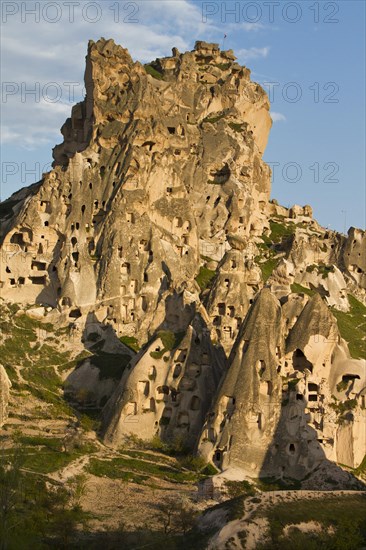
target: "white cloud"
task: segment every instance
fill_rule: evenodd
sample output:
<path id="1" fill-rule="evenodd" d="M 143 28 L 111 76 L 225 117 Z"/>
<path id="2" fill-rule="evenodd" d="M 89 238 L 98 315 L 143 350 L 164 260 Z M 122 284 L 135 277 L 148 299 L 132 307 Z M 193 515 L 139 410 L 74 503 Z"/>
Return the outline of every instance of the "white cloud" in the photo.
<path id="1" fill-rule="evenodd" d="M 62 2 L 62 19 L 53 25 L 42 18 L 38 24 L 30 14 L 25 23 L 21 22 L 20 13 L 9 17 L 2 27 L 2 82 L 13 83 L 19 90 L 15 93 L 8 93 L 1 105 L 3 127 L 2 142 L 12 146 L 28 148 L 48 143 L 50 147 L 62 139 L 60 128 L 71 112 L 71 106 L 82 99 L 86 53 L 88 40 L 96 40 L 102 36 L 113 39 L 129 50 L 133 59 L 147 62 L 158 57 L 170 55 L 174 45 L 182 52 L 191 49 L 196 39 L 218 42 L 222 41 L 224 31 L 212 19 L 203 24 L 201 6 L 190 0 L 151 0 L 137 3 L 139 10 L 133 17 L 137 19 L 137 23 L 127 23 L 131 9 L 125 10 L 121 2 L 118 22 L 109 3 L 99 2 L 103 12 L 100 20 L 95 24 L 86 21 L 82 14 L 82 9 L 88 0 L 80 0 L 72 23 L 68 18 L 68 9 Z M 33 98 L 31 93 L 23 94 L 23 86 L 28 92 L 38 85 L 41 90 L 40 98 L 44 97 L 42 90 L 53 81 L 63 90 L 61 100 L 54 103 Z M 262 29 L 261 23 L 242 23 L 229 26 L 234 36 L 239 32 L 253 32 Z M 266 56 L 269 48 L 252 48 L 239 52 L 245 60 Z M 70 97 L 69 83 L 78 83 L 75 87 L 75 97 Z M 52 17 L 51 7 L 47 16 Z M 22 40 L 15 39 L 20 33 Z M 88 15 L 94 16 L 91 8 Z M 54 93 L 51 87 L 49 95 Z"/>
<path id="2" fill-rule="evenodd" d="M 285 121 L 287 120 L 285 116 L 281 113 L 277 112 L 271 112 L 271 117 L 273 121 L 274 122 Z"/>
<path id="3" fill-rule="evenodd" d="M 252 47 L 248 49 L 240 49 L 237 53 L 237 57 L 241 60 L 245 62 L 252 59 L 265 58 L 267 57 L 270 49 L 271 48 L 267 46 L 265 47 L 258 48 L 256 47 Z"/>
<path id="4" fill-rule="evenodd" d="M 256 23 L 245 22 L 243 22 L 239 24 L 239 27 L 246 31 L 251 32 L 256 32 L 260 30 L 262 30 L 266 27 L 263 24 L 255 22 Z"/>
<path id="5" fill-rule="evenodd" d="M 1 145 L 10 144 L 20 146 L 26 149 L 37 149 L 39 146 L 47 144 L 52 147 L 57 142 L 62 142 L 62 137 L 59 130 L 66 119 L 71 116 L 72 103 L 57 102 L 55 103 L 50 102 L 41 97 L 36 102 L 31 96 L 27 102 L 21 102 L 21 94 L 9 98 L 2 121 L 1 134 Z"/>
<path id="6" fill-rule="evenodd" d="M 209 21 L 204 25 L 200 6 L 187 0 L 138 2 L 139 11 L 131 17 L 131 8 L 125 10 L 121 2 L 118 18 L 108 3 L 99 3 L 102 9 L 102 18 L 95 24 L 88 23 L 82 15 L 82 9 L 88 2 L 81 0 L 75 10 L 74 22 L 69 21 L 67 8 L 61 2 L 62 19 L 53 25 L 41 17 L 38 23 L 30 14 L 22 24 L 19 11 L 17 15 L 9 16 L 2 27 L 2 57 L 1 74 L 6 96 L 1 98 L 2 121 L 3 125 L 2 142 L 15 146 L 26 148 L 48 143 L 53 147 L 56 139 L 61 142 L 60 128 L 71 111 L 71 105 L 82 99 L 86 51 L 89 38 L 95 40 L 102 36 L 114 39 L 116 43 L 128 48 L 133 59 L 146 62 L 158 57 L 170 55 L 173 45 L 182 51 L 192 48 L 195 39 L 211 40 L 218 35 L 219 30 Z M 43 101 L 29 94 L 23 94 L 23 89 L 30 91 L 38 86 L 41 90 L 40 97 L 44 97 L 42 90 L 54 81 L 62 91 L 62 98 L 57 102 Z M 70 98 L 68 83 L 77 83 L 75 98 Z M 137 23 L 127 22 L 133 18 L 137 19 Z M 93 17 L 93 10 L 89 10 L 89 16 Z M 20 33 L 22 41 L 15 39 Z M 51 8 L 47 16 L 52 17 Z M 49 96 L 54 92 L 50 88 Z"/>

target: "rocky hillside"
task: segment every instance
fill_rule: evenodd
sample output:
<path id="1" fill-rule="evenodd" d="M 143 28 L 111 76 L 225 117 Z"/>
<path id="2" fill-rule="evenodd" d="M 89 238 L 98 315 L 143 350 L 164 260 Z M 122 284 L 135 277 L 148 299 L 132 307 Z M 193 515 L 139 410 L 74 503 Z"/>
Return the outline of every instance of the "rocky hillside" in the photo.
<path id="1" fill-rule="evenodd" d="M 76 420 L 100 448 L 109 448 L 110 460 L 127 438 L 187 449 L 226 477 L 239 480 L 246 477 L 304 481 L 314 474 L 315 486 L 359 487 L 357 480 L 341 469 L 361 473 L 366 449 L 366 364 L 365 360 L 366 294 L 366 232 L 350 227 L 347 236 L 323 228 L 313 219 L 311 206 L 284 208 L 270 198 L 270 170 L 262 158 L 271 125 L 268 98 L 262 87 L 250 80 L 250 71 L 237 63 L 233 51 L 220 51 L 218 45 L 198 41 L 191 52 L 181 53 L 174 47 L 172 56 L 144 65 L 133 61 L 127 50 L 107 39 L 89 43 L 85 71 L 86 96 L 62 127 L 63 143 L 53 148 L 54 166 L 38 183 L 19 191 L 2 204 L 0 285 L 3 313 L 0 420 L 8 434 L 25 419 L 31 423 L 40 411 L 43 420 L 58 420 L 61 434 Z"/>

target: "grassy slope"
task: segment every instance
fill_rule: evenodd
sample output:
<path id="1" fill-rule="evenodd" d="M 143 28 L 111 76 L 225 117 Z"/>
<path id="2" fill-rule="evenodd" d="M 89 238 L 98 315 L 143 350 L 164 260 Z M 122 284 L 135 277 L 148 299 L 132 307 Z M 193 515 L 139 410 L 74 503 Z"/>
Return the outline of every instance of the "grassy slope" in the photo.
<path id="1" fill-rule="evenodd" d="M 259 514 L 268 518 L 270 530 L 270 542 L 259 547 L 265 549 L 283 549 L 288 550 L 302 549 L 353 550 L 364 547 L 366 543 L 366 495 L 353 495 L 351 496 L 331 496 L 319 499 L 307 499 L 289 502 L 277 503 Z M 291 530 L 288 536 L 284 538 L 284 529 L 286 525 L 310 521 L 319 522 L 323 527 L 321 533 L 303 533 L 297 529 Z M 331 529 L 327 533 L 327 528 Z"/>
<path id="2" fill-rule="evenodd" d="M 353 296 L 349 294 L 348 297 L 351 308 L 348 313 L 339 311 L 335 308 L 331 308 L 332 312 L 336 318 L 338 323 L 338 327 L 342 337 L 348 342 L 351 355 L 354 358 L 366 358 L 366 307 Z M 264 252 L 255 259 L 261 269 L 264 282 L 266 282 L 277 265 L 279 260 L 272 257 L 275 255 L 274 248 L 275 245 L 284 244 L 294 233 L 297 226 L 293 223 L 287 223 L 271 220 L 270 223 L 271 232 L 269 236 L 263 236 L 263 244 L 259 245 L 260 250 Z M 297 283 L 291 284 L 291 291 L 295 293 L 304 293 L 310 296 L 314 295 L 316 291 L 305 287 Z M 311 271 L 315 268 L 325 278 L 333 270 L 333 266 L 316 265 L 308 266 L 307 271 Z"/>
<path id="3" fill-rule="evenodd" d="M 196 278 L 196 282 L 197 282 L 201 290 L 205 290 L 205 289 L 210 287 L 212 283 L 215 276 L 216 272 L 207 268 L 201 265 L 199 273 Z"/>
<path id="4" fill-rule="evenodd" d="M 349 350 L 353 358 L 366 358 L 366 307 L 353 296 L 349 294 L 348 297 L 350 305 L 350 311 L 347 313 L 339 311 L 332 307 L 332 314 L 337 318 L 338 327 L 342 337 L 348 342 Z"/>

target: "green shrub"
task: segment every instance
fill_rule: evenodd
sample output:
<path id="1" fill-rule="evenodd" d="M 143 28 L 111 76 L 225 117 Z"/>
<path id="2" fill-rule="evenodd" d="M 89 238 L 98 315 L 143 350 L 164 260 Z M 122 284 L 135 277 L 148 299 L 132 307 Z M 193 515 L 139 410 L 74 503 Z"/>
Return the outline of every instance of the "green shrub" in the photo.
<path id="1" fill-rule="evenodd" d="M 366 307 L 352 295 L 348 293 L 348 298 L 350 306 L 350 311 L 346 312 L 340 311 L 334 308 L 331 308 L 333 315 L 336 317 L 339 330 L 343 339 L 347 341 L 350 353 L 352 357 L 358 359 L 366 357 L 366 342 L 365 338 L 366 330 Z"/>
<path id="2" fill-rule="evenodd" d="M 171 331 L 166 330 L 162 330 L 157 333 L 157 335 L 161 340 L 163 344 L 163 350 L 150 352 L 150 356 L 155 359 L 161 359 L 166 352 L 170 352 L 178 347 L 185 335 L 185 332 L 181 332 L 175 333 Z"/>
<path id="3" fill-rule="evenodd" d="M 166 351 L 163 347 L 163 349 L 159 351 L 156 351 L 150 352 L 150 356 L 154 359 L 161 359 Z"/>
<path id="4" fill-rule="evenodd" d="M 342 392 L 346 390 L 349 384 L 349 380 L 341 380 L 336 386 L 336 388 L 338 392 Z"/>
<path id="5" fill-rule="evenodd" d="M 260 269 L 261 269 L 263 281 L 266 282 L 269 278 L 274 270 L 277 266 L 279 261 L 278 259 L 273 259 L 271 258 L 264 262 L 260 263 L 259 264 Z"/>
<path id="6" fill-rule="evenodd" d="M 180 465 L 184 468 L 191 470 L 195 472 L 207 475 L 214 475 L 217 473 L 217 469 L 212 465 L 206 462 L 202 457 L 198 456 L 190 455 L 185 455 L 187 456 L 180 457 L 178 461 Z"/>
<path id="7" fill-rule="evenodd" d="M 230 124 L 229 122 L 229 126 L 233 131 L 237 132 L 241 132 L 245 131 L 246 127 L 246 123 L 235 123 L 231 122 Z"/>
<path id="8" fill-rule="evenodd" d="M 226 115 L 227 117 L 226 113 L 222 113 L 216 116 L 217 117 L 212 117 L 208 116 L 205 118 L 204 118 L 202 122 L 205 123 L 209 123 L 214 124 L 225 117 Z"/>
<path id="9" fill-rule="evenodd" d="M 213 283 L 213 280 L 216 274 L 216 272 L 205 267 L 201 266 L 200 269 L 199 273 L 195 279 L 199 286 L 201 290 L 202 291 L 206 289 L 211 287 Z"/>
<path id="10" fill-rule="evenodd" d="M 149 64 L 144 65 L 144 66 L 146 73 L 150 75 L 154 78 L 160 80 L 164 80 L 164 78 L 163 74 L 156 69 L 156 68 Z"/>
<path id="11" fill-rule="evenodd" d="M 301 293 L 306 294 L 310 296 L 313 296 L 316 292 L 313 290 L 305 287 L 297 283 L 294 283 L 290 285 L 292 294 L 293 293 Z"/>
<path id="12" fill-rule="evenodd" d="M 138 341 L 135 337 L 129 336 L 121 336 L 119 339 L 121 342 L 132 350 L 137 353 L 140 349 L 140 347 Z"/>
<path id="13" fill-rule="evenodd" d="M 228 494 L 231 498 L 235 498 L 241 496 L 253 496 L 256 494 L 256 490 L 254 486 L 246 480 L 240 481 L 226 480 L 225 484 Z"/>
<path id="14" fill-rule="evenodd" d="M 272 220 L 270 224 L 271 233 L 269 237 L 273 243 L 280 243 L 283 239 L 291 237 L 295 232 L 296 227 L 294 223 L 286 224 L 281 224 Z"/>

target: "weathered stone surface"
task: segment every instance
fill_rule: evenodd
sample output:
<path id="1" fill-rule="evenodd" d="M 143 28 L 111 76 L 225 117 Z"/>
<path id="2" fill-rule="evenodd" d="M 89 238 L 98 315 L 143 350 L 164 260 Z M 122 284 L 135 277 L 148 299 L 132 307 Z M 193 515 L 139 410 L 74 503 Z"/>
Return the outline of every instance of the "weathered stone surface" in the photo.
<path id="1" fill-rule="evenodd" d="M 281 406 L 281 379 L 277 370 L 278 358 L 281 354 L 281 305 L 268 289 L 264 289 L 257 298 L 240 330 L 229 360 L 230 364 L 228 372 L 219 390 L 213 410 L 209 416 L 201 437 L 200 452 L 207 458 L 213 460 L 220 468 L 237 467 L 256 472 L 262 463 L 277 424 Z"/>
<path id="2" fill-rule="evenodd" d="M 127 370 L 104 412 L 103 438 L 107 443 L 120 444 L 124 437 L 132 432 L 143 439 L 151 439 L 155 434 L 165 441 L 182 441 L 187 446 L 194 448 L 204 421 L 205 415 L 211 404 L 216 390 L 223 373 L 226 362 L 224 352 L 220 353 L 213 347 L 207 326 L 201 315 L 193 306 L 188 325 L 179 327 L 179 332 L 174 333 L 162 328 L 157 335 L 136 357 L 131 369 Z"/>
<path id="3" fill-rule="evenodd" d="M 2 426 L 6 421 L 8 417 L 8 405 L 10 393 L 11 383 L 7 374 L 3 366 L 0 363 L 0 426 Z"/>
<path id="4" fill-rule="evenodd" d="M 226 247 L 226 232 L 242 238 L 261 233 L 265 215 L 260 210 L 269 198 L 269 169 L 261 159 L 271 123 L 267 96 L 260 86 L 250 81 L 245 68 L 231 69 L 231 53 L 223 56 L 216 45 L 198 42 L 194 51 L 157 61 L 153 64 L 162 71 L 161 80 L 149 76 L 139 62 L 134 63 L 127 51 L 110 40 L 89 43 L 85 74 L 86 100 L 73 108 L 72 115 L 62 128 L 64 143 L 54 148 L 55 166 L 30 197 L 4 238 L 3 247 L 9 254 L 1 267 L 2 295 L 9 300 L 26 300 L 59 307 L 70 314 L 94 310 L 99 319 L 107 318 L 120 333 L 136 334 L 143 339 L 158 326 L 155 312 L 162 292 L 191 283 L 198 272 L 201 254 L 209 256 L 211 247 L 218 247 L 220 260 Z"/>
<path id="5" fill-rule="evenodd" d="M 241 468 L 250 475 L 288 477 L 302 479 L 327 459 L 357 468 L 365 455 L 366 443 L 364 402 L 366 361 L 350 359 L 346 346 L 339 334 L 336 321 L 318 293 L 305 303 L 298 295 L 292 295 L 282 308 L 268 289 L 264 289 L 259 295 L 240 331 L 229 360 L 229 370 L 220 388 L 214 406 L 208 416 L 202 434 L 199 447 L 200 453 L 223 469 Z M 339 404 L 348 399 L 352 406 L 342 409 Z"/>

